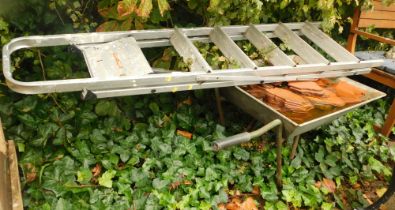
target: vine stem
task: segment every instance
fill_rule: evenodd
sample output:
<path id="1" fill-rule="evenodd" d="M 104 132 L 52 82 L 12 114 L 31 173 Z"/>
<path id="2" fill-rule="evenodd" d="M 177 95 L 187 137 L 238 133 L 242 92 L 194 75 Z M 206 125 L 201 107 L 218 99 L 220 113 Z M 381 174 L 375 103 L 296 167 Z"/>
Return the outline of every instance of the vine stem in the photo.
<path id="1" fill-rule="evenodd" d="M 38 56 L 41 68 L 42 75 L 44 80 L 46 80 L 45 68 L 42 60 L 42 55 L 40 50 L 38 48 L 37 53 L 38 51 Z M 53 95 L 53 94 L 50 93 L 49 95 L 52 99 L 53 101 L 60 110 L 64 113 L 66 113 L 66 112 L 61 106 Z"/>
<path id="2" fill-rule="evenodd" d="M 42 59 L 42 55 L 40 50 L 38 48 L 37 53 L 38 51 L 38 56 L 41 68 L 43 79 L 46 80 L 45 70 L 44 65 Z"/>

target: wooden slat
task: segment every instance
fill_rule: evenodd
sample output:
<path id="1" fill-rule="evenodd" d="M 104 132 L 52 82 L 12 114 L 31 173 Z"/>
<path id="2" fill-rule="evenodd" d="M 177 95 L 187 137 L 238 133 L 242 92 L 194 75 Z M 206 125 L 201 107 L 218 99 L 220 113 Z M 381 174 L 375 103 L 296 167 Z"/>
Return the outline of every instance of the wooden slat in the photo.
<path id="1" fill-rule="evenodd" d="M 245 54 L 229 36 L 219 27 L 215 27 L 210 34 L 210 38 L 221 51 L 227 58 L 236 60 L 240 63 L 242 67 L 251 68 L 252 68 L 256 69 L 257 67 L 255 63 Z"/>
<path id="2" fill-rule="evenodd" d="M 245 34 L 245 37 L 260 51 L 266 53 L 267 58 L 269 62 L 273 65 L 287 65 L 294 66 L 295 64 L 291 59 L 272 42 L 266 35 L 262 33 L 253 25 L 251 25 L 247 30 Z"/>
<path id="3" fill-rule="evenodd" d="M 371 39 L 373 39 L 377 41 L 392 45 L 395 45 L 395 40 L 388 38 L 384 37 L 369 33 L 359 30 L 352 29 L 351 32 L 365 37 Z"/>
<path id="4" fill-rule="evenodd" d="M 372 11 L 362 11 L 360 17 L 362 19 L 371 19 L 388 20 L 395 20 L 395 11 L 380 11 L 374 10 Z"/>
<path id="5" fill-rule="evenodd" d="M 8 168 L 7 147 L 7 143 L 6 143 L 2 127 L 1 120 L 0 122 L 0 210 L 7 210 L 12 208 L 10 200 L 11 200 L 10 191 L 9 171 Z"/>
<path id="6" fill-rule="evenodd" d="M 375 1 L 373 2 L 374 8 L 372 9 L 376 10 L 385 11 L 395 11 L 395 3 L 393 3 L 388 6 L 386 6 L 386 5 L 381 2 L 383 1 Z"/>
<path id="7" fill-rule="evenodd" d="M 14 141 L 8 141 L 8 157 L 9 161 L 10 181 L 11 190 L 12 202 L 12 209 L 15 210 L 23 210 L 23 204 L 21 190 L 19 175 L 18 168 L 18 164 L 17 155 L 15 147 Z"/>
<path id="8" fill-rule="evenodd" d="M 359 61 L 359 59 L 357 58 L 340 45 L 323 32 L 316 27 L 310 23 L 306 22 L 306 24 L 301 28 L 301 32 L 314 43 L 322 49 L 333 58 L 338 61 Z"/>
<path id="9" fill-rule="evenodd" d="M 392 74 L 386 72 L 382 70 L 375 68 L 373 68 L 371 73 L 363 75 L 364 76 L 368 78 L 383 84 L 394 89 L 395 89 L 395 76 Z"/>
<path id="10" fill-rule="evenodd" d="M 285 24 L 280 23 L 276 28 L 274 32 L 283 42 L 295 52 L 304 60 L 308 63 L 312 64 L 321 63 L 329 64 L 329 61 L 325 58 L 308 44 L 301 38 L 291 30 L 284 25 Z"/>
<path id="11" fill-rule="evenodd" d="M 395 21 L 393 20 L 385 20 L 367 19 L 360 19 L 359 22 L 358 27 L 363 27 L 361 28 L 372 26 L 374 25 L 375 28 L 395 28 Z"/>

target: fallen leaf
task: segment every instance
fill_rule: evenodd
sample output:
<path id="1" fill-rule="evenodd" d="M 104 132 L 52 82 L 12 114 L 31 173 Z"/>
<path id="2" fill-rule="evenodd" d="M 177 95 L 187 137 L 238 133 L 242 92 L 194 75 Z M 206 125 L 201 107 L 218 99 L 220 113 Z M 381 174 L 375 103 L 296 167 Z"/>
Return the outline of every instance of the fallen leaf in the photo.
<path id="1" fill-rule="evenodd" d="M 94 168 L 91 169 L 93 170 L 91 170 L 94 177 L 98 176 L 99 174 L 100 176 L 101 170 L 102 168 L 100 164 L 97 163 Z"/>
<path id="2" fill-rule="evenodd" d="M 241 210 L 240 205 L 236 203 L 230 202 L 232 203 L 228 203 L 226 206 L 226 209 L 229 210 Z"/>
<path id="3" fill-rule="evenodd" d="M 192 137 L 192 133 L 188 132 L 189 131 L 177 130 L 177 134 L 186 138 L 191 139 Z"/>
<path id="4" fill-rule="evenodd" d="M 254 186 L 252 192 L 252 194 L 256 195 L 260 195 L 260 188 L 258 186 Z"/>
<path id="5" fill-rule="evenodd" d="M 192 181 L 188 180 L 184 180 L 183 184 L 186 185 L 191 185 L 192 183 Z"/>
<path id="6" fill-rule="evenodd" d="M 32 164 L 31 163 L 27 163 L 26 165 L 25 163 L 26 171 L 27 171 L 26 176 L 26 182 L 28 182 L 29 183 L 34 181 L 37 177 L 37 171 L 36 167 Z"/>
<path id="7" fill-rule="evenodd" d="M 180 181 L 176 181 L 170 184 L 170 190 L 173 190 L 177 188 L 181 185 Z"/>
<path id="8" fill-rule="evenodd" d="M 353 189 L 360 189 L 361 185 L 358 183 L 354 183 L 356 184 L 352 185 Z"/>
<path id="9" fill-rule="evenodd" d="M 314 185 L 315 187 L 320 188 L 321 188 L 322 184 L 322 182 L 321 181 L 317 181 Z"/>
<path id="10" fill-rule="evenodd" d="M 329 179 L 324 178 L 322 184 L 323 184 L 323 188 L 324 186 L 329 192 L 334 193 L 336 191 L 336 187 L 335 182 Z"/>
<path id="11" fill-rule="evenodd" d="M 376 194 L 380 197 L 382 197 L 387 190 L 387 188 L 385 187 L 377 189 L 376 190 Z"/>
<path id="12" fill-rule="evenodd" d="M 369 204 L 370 205 L 374 203 L 365 195 L 367 194 L 363 194 L 363 197 Z"/>
<path id="13" fill-rule="evenodd" d="M 218 207 L 219 210 L 227 210 L 225 204 L 219 204 Z"/>
<path id="14" fill-rule="evenodd" d="M 241 209 L 246 210 L 258 210 L 258 209 L 256 205 L 255 201 L 252 197 L 248 197 L 241 205 Z"/>

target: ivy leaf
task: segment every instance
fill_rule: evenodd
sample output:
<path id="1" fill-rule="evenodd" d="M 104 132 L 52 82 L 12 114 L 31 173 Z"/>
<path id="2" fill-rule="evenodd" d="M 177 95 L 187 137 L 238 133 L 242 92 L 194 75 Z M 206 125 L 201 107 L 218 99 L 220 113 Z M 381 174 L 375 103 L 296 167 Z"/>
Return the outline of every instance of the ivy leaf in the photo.
<path id="1" fill-rule="evenodd" d="M 169 10 L 170 8 L 169 4 L 168 4 L 167 0 L 157 0 L 160 13 L 162 17 L 164 16 L 165 12 Z"/>
<path id="2" fill-rule="evenodd" d="M 331 203 L 323 202 L 321 206 L 321 209 L 324 210 L 332 210 L 334 207 L 335 206 Z"/>
<path id="3" fill-rule="evenodd" d="M 118 29 L 119 25 L 119 23 L 118 22 L 114 20 L 109 20 L 111 21 L 107 21 L 98 26 L 96 29 L 97 32 L 116 31 Z"/>
<path id="4" fill-rule="evenodd" d="M 283 202 L 282 201 L 278 201 L 277 203 L 276 201 L 275 207 L 279 210 L 288 210 L 289 209 L 287 205 Z"/>
<path id="5" fill-rule="evenodd" d="M 117 7 L 117 11 L 120 19 L 121 18 L 128 16 L 134 12 L 137 8 L 137 1 L 135 0 L 121 0 L 123 1 L 119 1 Z"/>
<path id="6" fill-rule="evenodd" d="M 139 17 L 144 18 L 148 18 L 151 12 L 153 7 L 152 2 L 152 0 L 141 0 L 141 2 L 136 12 Z"/>
<path id="7" fill-rule="evenodd" d="M 221 2 L 221 0 L 210 0 L 210 3 L 208 8 L 206 9 L 209 11 L 216 11 L 214 10 L 218 9 L 218 7 Z"/>
<path id="8" fill-rule="evenodd" d="M 77 181 L 81 183 L 81 184 L 85 184 L 89 183 L 92 177 L 92 173 L 89 169 L 85 168 L 80 169 L 82 170 L 77 171 Z"/>
<path id="9" fill-rule="evenodd" d="M 120 112 L 117 105 L 114 101 L 104 100 L 102 100 L 98 102 L 95 108 L 95 111 L 98 116 L 117 116 Z"/>
<path id="10" fill-rule="evenodd" d="M 316 154 L 315 152 L 315 159 L 320 163 L 322 163 L 324 160 L 324 148 L 322 147 L 321 146 Z"/>
<path id="11" fill-rule="evenodd" d="M 170 181 L 168 180 L 162 180 L 159 178 L 155 178 L 152 183 L 152 185 L 155 189 L 160 190 L 161 190 L 165 188 L 170 184 Z"/>
<path id="12" fill-rule="evenodd" d="M 37 105 L 38 101 L 36 96 L 26 96 L 28 97 L 23 97 L 25 98 L 21 100 L 16 103 L 15 102 L 15 107 L 21 112 L 29 112 L 33 110 Z"/>
<path id="13" fill-rule="evenodd" d="M 112 186 L 112 179 L 115 177 L 116 171 L 109 169 L 111 170 L 106 171 L 98 180 L 99 181 L 99 185 L 109 188 L 113 187 Z"/>

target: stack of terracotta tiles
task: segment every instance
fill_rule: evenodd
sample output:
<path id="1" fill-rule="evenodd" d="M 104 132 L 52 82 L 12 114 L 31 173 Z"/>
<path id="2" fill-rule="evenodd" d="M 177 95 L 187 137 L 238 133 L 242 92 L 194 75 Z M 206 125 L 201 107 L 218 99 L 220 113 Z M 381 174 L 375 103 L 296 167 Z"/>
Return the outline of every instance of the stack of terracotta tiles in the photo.
<path id="1" fill-rule="evenodd" d="M 288 82 L 287 84 L 265 85 L 253 85 L 246 88 L 248 92 L 257 98 L 261 99 L 269 104 L 277 110 L 298 113 L 305 113 L 315 108 L 322 110 L 322 109 L 326 110 L 344 106 L 348 104 L 361 102 L 365 93 L 366 92 L 344 81 L 332 82 L 331 80 L 323 79 L 313 81 L 302 81 Z"/>

